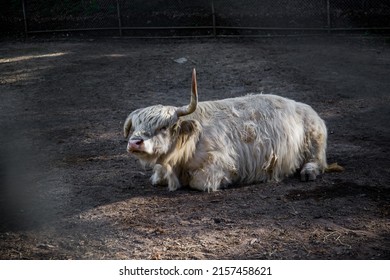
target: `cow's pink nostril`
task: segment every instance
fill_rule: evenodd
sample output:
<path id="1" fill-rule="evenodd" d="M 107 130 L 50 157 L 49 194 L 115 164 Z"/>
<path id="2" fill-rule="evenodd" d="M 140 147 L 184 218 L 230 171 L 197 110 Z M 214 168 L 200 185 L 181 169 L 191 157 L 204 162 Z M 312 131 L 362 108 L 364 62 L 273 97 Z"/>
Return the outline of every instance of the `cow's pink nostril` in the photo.
<path id="1" fill-rule="evenodd" d="M 136 139 L 134 140 L 130 140 L 131 144 L 134 144 L 139 146 L 140 145 L 144 142 L 143 141 L 142 139 Z"/>
<path id="2" fill-rule="evenodd" d="M 141 139 L 130 139 L 129 143 L 128 144 L 128 150 L 134 151 L 138 151 L 142 149 L 142 145 L 144 141 Z"/>

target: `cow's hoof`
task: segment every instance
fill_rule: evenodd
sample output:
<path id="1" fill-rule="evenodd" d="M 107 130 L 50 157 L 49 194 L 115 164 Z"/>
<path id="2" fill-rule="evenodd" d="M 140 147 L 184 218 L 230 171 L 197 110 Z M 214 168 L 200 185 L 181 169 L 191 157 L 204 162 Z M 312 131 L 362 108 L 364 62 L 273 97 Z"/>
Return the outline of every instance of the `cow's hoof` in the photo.
<path id="1" fill-rule="evenodd" d="M 313 181 L 315 180 L 317 175 L 312 171 L 307 170 L 305 171 L 301 171 L 301 181 Z"/>
<path id="2" fill-rule="evenodd" d="M 306 163 L 303 167 L 300 173 L 301 177 L 301 181 L 314 181 L 319 174 L 318 167 L 316 163 Z"/>

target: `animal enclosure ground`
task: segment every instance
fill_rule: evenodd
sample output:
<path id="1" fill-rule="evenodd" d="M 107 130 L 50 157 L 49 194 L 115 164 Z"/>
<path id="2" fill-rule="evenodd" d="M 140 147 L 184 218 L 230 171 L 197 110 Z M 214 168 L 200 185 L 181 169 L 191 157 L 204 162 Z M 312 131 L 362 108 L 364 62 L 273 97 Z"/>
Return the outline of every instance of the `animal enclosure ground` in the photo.
<path id="1" fill-rule="evenodd" d="M 390 45 L 382 38 L 307 37 L 303 38 L 275 38 L 252 40 L 128 40 L 124 39 L 56 40 L 0 43 L 0 259 L 390 259 L 390 253 L 390 124 Z M 252 92 L 272 93 L 310 104 L 326 122 L 328 127 L 328 163 L 337 162 L 346 168 L 343 173 L 326 173 L 314 182 L 299 182 L 299 176 L 288 177 L 282 182 L 233 187 L 213 193 L 203 193 L 186 189 L 170 192 L 165 188 L 151 186 L 149 179 L 151 173 L 126 154 L 126 141 L 122 135 L 122 125 L 128 113 L 135 109 L 160 103 L 166 105 L 183 105 L 189 102 L 192 67 L 197 69 L 200 101 L 239 96 Z M 183 64 L 173 61 L 183 57 L 187 59 Z"/>

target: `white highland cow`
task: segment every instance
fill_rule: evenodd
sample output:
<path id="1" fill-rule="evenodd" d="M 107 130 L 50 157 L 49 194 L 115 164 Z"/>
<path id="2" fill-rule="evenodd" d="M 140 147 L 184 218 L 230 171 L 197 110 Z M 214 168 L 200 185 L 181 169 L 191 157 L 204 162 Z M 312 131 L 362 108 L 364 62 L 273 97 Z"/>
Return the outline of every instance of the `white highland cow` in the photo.
<path id="1" fill-rule="evenodd" d="M 313 180 L 327 168 L 326 155 L 327 132 L 325 123 L 310 106 L 280 96 L 259 94 L 214 101 L 198 102 L 196 73 L 194 68 L 192 75 L 191 100 L 189 106 L 179 107 L 157 105 L 133 111 L 127 118 L 124 124 L 124 137 L 131 135 L 128 142 L 127 151 L 139 159 L 143 165 L 150 165 L 154 170 L 151 180 L 153 184 L 167 185 L 171 192 L 185 185 L 203 191 L 214 191 L 233 183 L 243 183 L 247 184 L 257 182 L 278 181 L 300 169 L 301 180 Z"/>

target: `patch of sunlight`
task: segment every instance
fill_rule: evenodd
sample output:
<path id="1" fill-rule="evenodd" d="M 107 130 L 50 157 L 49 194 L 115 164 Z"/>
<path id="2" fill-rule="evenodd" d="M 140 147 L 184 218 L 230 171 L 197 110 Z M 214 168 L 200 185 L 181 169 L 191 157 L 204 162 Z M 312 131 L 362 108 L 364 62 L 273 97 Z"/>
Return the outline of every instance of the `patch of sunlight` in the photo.
<path id="1" fill-rule="evenodd" d="M 3 84 L 10 84 L 23 81 L 28 81 L 28 80 L 32 81 L 41 80 L 44 78 L 40 78 L 37 74 L 38 72 L 52 68 L 53 67 L 47 66 L 43 67 L 40 67 L 25 69 L 18 70 L 5 72 L 0 76 L 0 85 Z"/>
<path id="2" fill-rule="evenodd" d="M 0 58 L 0 63 L 9 63 L 23 61 L 38 58 L 56 57 L 65 55 L 68 53 L 64 52 L 58 52 L 56 53 L 45 54 L 37 55 L 29 55 L 21 56 L 10 58 Z"/>
<path id="3" fill-rule="evenodd" d="M 120 54 L 108 54 L 104 56 L 109 57 L 117 58 L 118 56 L 118 58 L 123 57 L 127 56 L 126 55 Z"/>

